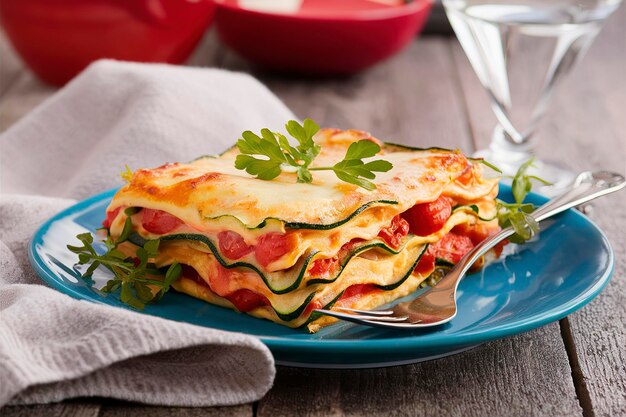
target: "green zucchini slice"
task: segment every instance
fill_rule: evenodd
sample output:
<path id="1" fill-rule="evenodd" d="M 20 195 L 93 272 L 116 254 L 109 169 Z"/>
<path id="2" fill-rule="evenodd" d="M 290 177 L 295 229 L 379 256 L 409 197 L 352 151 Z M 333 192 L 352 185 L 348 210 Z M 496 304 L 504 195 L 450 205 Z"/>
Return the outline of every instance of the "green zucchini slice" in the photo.
<path id="1" fill-rule="evenodd" d="M 312 251 L 305 256 L 301 257 L 295 265 L 289 269 L 271 272 L 265 272 L 256 266 L 250 263 L 241 261 L 237 261 L 230 263 L 223 258 L 219 252 L 216 244 L 211 239 L 204 235 L 198 234 L 174 234 L 164 236 L 160 238 L 162 242 L 180 240 L 185 240 L 197 242 L 206 246 L 221 265 L 228 269 L 240 267 L 249 269 L 257 273 L 271 292 L 275 294 L 284 294 L 295 290 L 299 288 L 313 259 L 318 252 Z M 331 279 L 324 279 L 312 278 L 313 284 L 333 283 L 343 271 L 348 262 L 355 256 L 368 250 L 377 249 L 392 254 L 398 254 L 403 250 L 413 235 L 409 235 L 405 242 L 405 244 L 396 250 L 390 247 L 380 239 L 365 241 L 355 246 L 342 262 L 339 270 L 336 276 Z M 142 246 L 145 244 L 145 239 L 136 232 L 130 235 L 128 240 L 135 245 Z"/>

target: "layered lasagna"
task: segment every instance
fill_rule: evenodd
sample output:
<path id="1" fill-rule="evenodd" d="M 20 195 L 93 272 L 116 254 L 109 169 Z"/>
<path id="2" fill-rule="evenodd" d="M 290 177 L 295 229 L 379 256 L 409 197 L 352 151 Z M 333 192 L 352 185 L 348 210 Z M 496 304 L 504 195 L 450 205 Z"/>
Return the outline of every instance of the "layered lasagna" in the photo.
<path id="1" fill-rule="evenodd" d="M 117 192 L 108 208 L 104 225 L 114 240 L 119 237 L 129 216 L 134 236 L 119 247 L 130 256 L 145 240 L 160 239 L 159 254 L 152 262 L 160 269 L 177 262 L 183 265 L 183 274 L 171 285 L 178 291 L 214 304 L 291 327 L 306 326 L 312 333 L 335 320 L 319 314 L 314 310 L 349 308 L 372 309 L 414 292 L 425 281 L 456 262 L 479 241 L 499 230 L 496 215 L 497 179 L 484 177 L 482 164 L 473 162 L 457 151 L 434 149 L 419 150 L 391 144 L 381 144 L 381 157 L 393 164 L 393 169 L 377 175 L 373 192 L 339 180 L 331 171 L 316 171 L 312 184 L 296 183 L 296 173 L 283 172 L 271 182 L 257 179 L 235 168 L 234 161 L 239 151 L 234 148 L 217 157 L 202 157 L 189 163 L 174 163 L 134 172 L 128 183 Z M 314 136 L 322 150 L 312 166 L 329 166 L 341 160 L 350 144 L 363 139 L 379 142 L 364 131 L 323 129 Z"/>

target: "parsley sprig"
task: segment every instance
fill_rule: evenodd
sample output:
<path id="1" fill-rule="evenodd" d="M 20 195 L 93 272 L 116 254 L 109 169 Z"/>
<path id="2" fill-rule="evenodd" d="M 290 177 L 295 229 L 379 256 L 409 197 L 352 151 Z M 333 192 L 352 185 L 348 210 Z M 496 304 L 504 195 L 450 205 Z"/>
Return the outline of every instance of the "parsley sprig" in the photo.
<path id="1" fill-rule="evenodd" d="M 379 145 L 369 140 L 362 140 L 352 143 L 349 147 L 343 160 L 330 167 L 310 167 L 311 164 L 321 151 L 321 146 L 313 141 L 313 136 L 321 129 L 312 119 L 305 119 L 301 126 L 296 120 L 289 121 L 285 127 L 288 133 L 299 143 L 294 147 L 284 135 L 265 128 L 261 130 L 260 136 L 250 131 L 242 132 L 242 138 L 237 141 L 237 146 L 241 154 L 236 156 L 235 167 L 263 180 L 271 180 L 279 176 L 282 171 L 295 170 L 297 177 L 297 182 L 310 184 L 313 180 L 312 171 L 331 170 L 342 181 L 357 185 L 370 191 L 376 189 L 375 183 L 369 181 L 376 177 L 375 172 L 388 172 L 393 166 L 390 162 L 383 160 L 364 162 L 363 159 L 374 157 L 381 149 Z"/>
<path id="2" fill-rule="evenodd" d="M 531 158 L 520 166 L 515 176 L 513 178 L 511 188 L 515 203 L 508 203 L 498 199 L 497 201 L 499 225 L 503 228 L 511 226 L 517 232 L 508 239 L 514 243 L 522 243 L 530 239 L 539 232 L 539 225 L 530 214 L 536 209 L 535 205 L 531 203 L 524 203 L 525 198 L 532 188 L 532 180 L 537 181 L 549 186 L 550 183 L 536 176 L 527 174 L 527 170 L 533 166 L 534 158 Z"/>
<path id="3" fill-rule="evenodd" d="M 117 248 L 130 237 L 132 230 L 132 224 L 128 216 L 123 230 L 119 238 L 114 242 L 110 235 L 104 242 L 107 250 L 104 254 L 99 254 L 93 246 L 94 240 L 92 233 L 83 233 L 76 236 L 83 246 L 66 245 L 68 249 L 78 255 L 78 265 L 90 265 L 82 275 L 83 278 L 89 278 L 99 266 L 103 266 L 110 270 L 115 275 L 99 290 L 106 293 L 114 293 L 119 291 L 122 302 L 136 309 L 143 309 L 146 303 L 158 301 L 169 290 L 171 285 L 182 273 L 182 266 L 176 262 L 169 266 L 164 273 L 149 261 L 158 255 L 159 239 L 149 240 L 136 250 L 136 258 L 128 257 Z M 162 279 L 155 279 L 151 277 L 158 277 Z"/>

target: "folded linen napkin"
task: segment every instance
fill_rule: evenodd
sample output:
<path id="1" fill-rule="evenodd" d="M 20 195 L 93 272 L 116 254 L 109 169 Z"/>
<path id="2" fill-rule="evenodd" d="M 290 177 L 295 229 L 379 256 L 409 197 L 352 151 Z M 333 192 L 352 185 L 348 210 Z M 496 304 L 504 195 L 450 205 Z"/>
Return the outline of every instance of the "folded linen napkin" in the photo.
<path id="1" fill-rule="evenodd" d="M 132 168 L 158 166 L 166 162 L 190 160 L 200 155 L 218 153 L 229 147 L 244 129 L 280 128 L 293 114 L 259 82 L 247 75 L 212 69 L 198 69 L 119 62 L 106 60 L 98 62 L 0 136 L 0 406 L 9 403 L 42 403 L 80 396 L 102 396 L 156 404 L 190 406 L 230 405 L 258 400 L 271 386 L 275 372 L 272 354 L 258 339 L 245 335 L 209 329 L 73 299 L 47 287 L 36 277 L 27 259 L 27 244 L 34 231 L 44 220 L 75 201 L 121 184 L 119 174 L 127 163 Z"/>

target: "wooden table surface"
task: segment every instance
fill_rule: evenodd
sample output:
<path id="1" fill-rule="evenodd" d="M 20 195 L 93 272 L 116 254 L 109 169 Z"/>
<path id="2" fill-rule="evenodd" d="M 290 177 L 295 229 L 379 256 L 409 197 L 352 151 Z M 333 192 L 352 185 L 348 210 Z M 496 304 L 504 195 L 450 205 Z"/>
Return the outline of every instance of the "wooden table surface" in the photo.
<path id="1" fill-rule="evenodd" d="M 626 191 L 595 203 L 592 219 L 606 232 L 616 252 L 615 276 L 602 293 L 585 308 L 560 321 L 529 332 L 483 345 L 465 353 L 425 363 L 372 370 L 319 370 L 279 367 L 274 386 L 261 402 L 233 407 L 203 408 L 154 407 L 102 399 L 79 399 L 51 405 L 6 407 L 0 411 L 3 416 L 180 416 L 401 415 L 482 416 L 613 416 L 626 415 L 626 286 Z M 351 78 L 326 80 L 288 79 L 256 72 L 243 61 L 221 46 L 211 31 L 190 60 L 190 65 L 213 66 L 253 72 L 300 117 L 311 117 L 323 125 L 368 130 L 383 139 L 408 138 L 416 144 L 458 148 L 467 152 L 487 146 L 495 122 L 486 96 L 454 37 L 423 37 L 383 64 Z M 558 161 L 574 170 L 603 169 L 626 172 L 626 14 L 624 6 L 610 20 L 582 62 L 558 90 L 538 135 L 538 156 Z M 0 132 L 8 127 L 56 90 L 37 81 L 24 67 L 4 38 L 0 38 Z"/>

